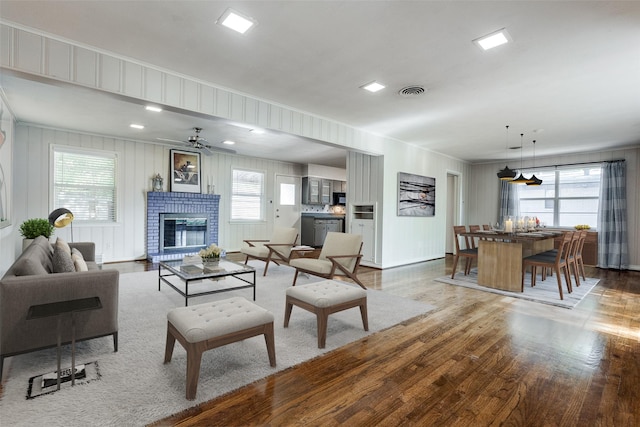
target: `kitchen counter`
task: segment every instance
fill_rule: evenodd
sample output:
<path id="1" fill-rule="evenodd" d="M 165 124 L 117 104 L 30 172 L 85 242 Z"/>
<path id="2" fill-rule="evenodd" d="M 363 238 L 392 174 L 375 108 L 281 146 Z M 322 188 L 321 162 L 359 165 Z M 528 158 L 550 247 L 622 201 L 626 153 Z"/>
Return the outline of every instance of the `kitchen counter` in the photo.
<path id="1" fill-rule="evenodd" d="M 302 217 L 309 217 L 321 219 L 343 219 L 345 218 L 345 214 L 337 214 L 326 212 L 302 212 Z"/>

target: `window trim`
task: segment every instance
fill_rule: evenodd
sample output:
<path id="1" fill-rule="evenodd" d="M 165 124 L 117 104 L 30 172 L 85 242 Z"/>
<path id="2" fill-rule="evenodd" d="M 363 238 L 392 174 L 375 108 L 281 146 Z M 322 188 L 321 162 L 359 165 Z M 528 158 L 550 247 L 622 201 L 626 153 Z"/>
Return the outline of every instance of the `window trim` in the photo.
<path id="1" fill-rule="evenodd" d="M 115 186 L 115 196 L 114 200 L 116 204 L 113 221 L 101 221 L 74 219 L 73 224 L 77 227 L 91 226 L 92 227 L 108 227 L 119 226 L 122 215 L 122 178 L 120 172 L 120 153 L 116 151 L 105 150 L 72 146 L 57 144 L 50 144 L 50 152 L 49 161 L 50 165 L 49 176 L 49 212 L 61 206 L 55 206 L 55 193 L 54 189 L 55 183 L 55 152 L 62 152 L 74 154 L 99 156 L 115 158 L 114 178 Z"/>

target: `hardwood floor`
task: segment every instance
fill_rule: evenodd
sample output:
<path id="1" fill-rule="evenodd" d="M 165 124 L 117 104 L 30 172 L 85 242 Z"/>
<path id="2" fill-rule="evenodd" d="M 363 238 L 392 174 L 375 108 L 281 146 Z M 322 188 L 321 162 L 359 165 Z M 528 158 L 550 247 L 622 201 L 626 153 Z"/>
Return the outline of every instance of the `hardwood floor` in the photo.
<path id="1" fill-rule="evenodd" d="M 451 256 L 444 259 L 386 270 L 363 269 L 358 276 L 368 287 L 436 305 L 437 309 L 329 353 L 166 419 L 159 421 L 154 425 L 203 426 L 363 425 L 470 426 L 498 425 L 529 426 L 639 426 L 640 420 L 640 272 L 618 272 L 588 268 L 587 275 L 602 279 L 595 289 L 573 310 L 564 309 L 435 282 L 434 278 L 451 274 Z M 143 265 L 109 266 L 120 270 L 147 268 Z"/>

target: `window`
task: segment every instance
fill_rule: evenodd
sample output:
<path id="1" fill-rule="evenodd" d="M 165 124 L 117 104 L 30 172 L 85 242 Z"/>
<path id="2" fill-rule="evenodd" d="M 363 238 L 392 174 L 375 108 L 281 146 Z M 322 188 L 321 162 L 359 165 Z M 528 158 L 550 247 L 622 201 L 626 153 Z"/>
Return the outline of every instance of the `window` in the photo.
<path id="1" fill-rule="evenodd" d="M 231 216 L 231 220 L 263 220 L 264 204 L 264 173 L 260 172 L 234 169 L 232 181 Z"/>
<path id="2" fill-rule="evenodd" d="M 100 151 L 75 149 L 71 147 L 53 147 L 53 204 L 52 209 L 63 207 L 68 209 L 73 213 L 75 221 L 116 222 L 116 199 L 117 195 L 116 180 L 117 154 L 113 153 Z"/>
<path id="3" fill-rule="evenodd" d="M 520 212 L 522 216 L 536 216 L 545 226 L 572 227 L 579 224 L 587 224 L 593 228 L 597 225 L 600 185 L 601 169 L 600 165 L 587 165 L 583 167 L 573 167 L 569 169 L 543 170 L 535 171 L 535 175 L 544 181 L 541 186 L 520 186 L 519 196 L 520 204 Z M 531 173 L 524 172 L 527 176 Z"/>

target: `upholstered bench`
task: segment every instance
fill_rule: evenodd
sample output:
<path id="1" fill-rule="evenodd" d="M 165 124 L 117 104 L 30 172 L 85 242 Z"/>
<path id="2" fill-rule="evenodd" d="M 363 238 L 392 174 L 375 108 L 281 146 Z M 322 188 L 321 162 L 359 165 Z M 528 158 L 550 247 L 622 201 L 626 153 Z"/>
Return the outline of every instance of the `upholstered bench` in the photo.
<path id="1" fill-rule="evenodd" d="M 366 290 L 335 281 L 328 280 L 305 285 L 292 286 L 286 290 L 286 301 L 284 327 L 288 327 L 292 309 L 294 305 L 316 314 L 317 320 L 317 335 L 319 348 L 324 348 L 326 344 L 328 318 L 330 314 L 359 306 L 365 332 L 368 331 L 367 298 Z"/>
<path id="2" fill-rule="evenodd" d="M 237 297 L 224 300 L 173 309 L 167 313 L 167 335 L 164 364 L 171 361 L 176 338 L 185 349 L 187 354 L 186 398 L 190 400 L 194 399 L 196 395 L 202 352 L 258 335 L 264 334 L 265 338 L 270 365 L 276 366 L 273 319 L 273 314 L 265 309 L 241 297 Z"/>

